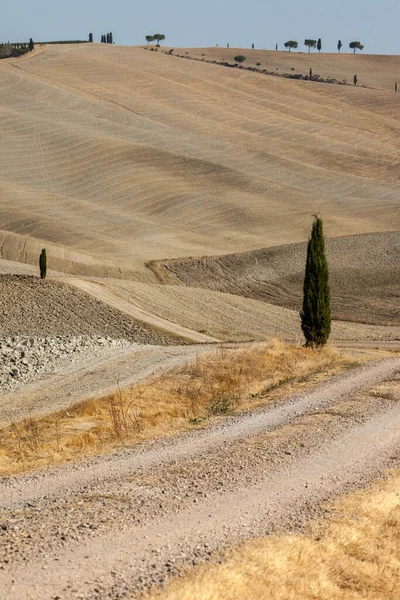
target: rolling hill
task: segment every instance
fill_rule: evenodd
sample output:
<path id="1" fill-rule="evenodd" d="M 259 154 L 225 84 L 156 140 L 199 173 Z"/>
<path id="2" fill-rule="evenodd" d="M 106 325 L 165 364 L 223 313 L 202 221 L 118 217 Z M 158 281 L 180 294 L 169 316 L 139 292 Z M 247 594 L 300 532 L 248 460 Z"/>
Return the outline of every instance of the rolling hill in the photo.
<path id="1" fill-rule="evenodd" d="M 154 274 L 144 265 L 151 260 L 232 253 L 302 241 L 308 236 L 312 214 L 323 215 L 328 237 L 399 230 L 400 223 L 399 196 L 400 96 L 387 89 L 400 68 L 400 59 L 362 56 L 313 56 L 330 75 L 348 74 L 350 60 L 356 60 L 369 76 L 368 85 L 382 85 L 375 89 L 290 80 L 188 60 L 135 48 L 90 44 L 40 47 L 30 57 L 0 62 L 1 201 L 0 210 L 1 257 L 36 264 L 38 252 L 45 242 L 54 268 L 73 273 L 126 277 L 154 283 Z M 272 58 L 286 64 L 309 61 L 308 55 L 260 52 L 272 65 Z M 209 49 L 210 57 L 227 55 L 222 49 Z"/>

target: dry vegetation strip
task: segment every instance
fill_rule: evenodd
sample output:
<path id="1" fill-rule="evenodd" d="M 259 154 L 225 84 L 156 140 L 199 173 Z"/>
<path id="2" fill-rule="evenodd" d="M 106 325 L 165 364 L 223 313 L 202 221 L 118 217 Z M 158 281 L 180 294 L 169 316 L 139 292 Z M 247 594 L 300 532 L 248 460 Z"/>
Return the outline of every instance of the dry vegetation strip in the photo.
<path id="1" fill-rule="evenodd" d="M 350 359 L 330 348 L 317 352 L 275 341 L 270 344 L 255 344 L 250 347 L 239 349 L 220 349 L 215 354 L 202 357 L 182 367 L 176 368 L 149 382 L 124 390 L 119 389 L 116 382 L 116 392 L 109 396 L 83 402 L 55 414 L 35 419 L 27 419 L 0 430 L 0 475 L 8 475 L 75 459 L 92 454 L 98 454 L 112 450 L 123 444 L 134 444 L 141 441 L 172 434 L 207 423 L 208 419 L 219 415 L 230 414 L 263 405 L 276 400 L 295 390 L 310 385 L 354 364 Z"/>
<path id="2" fill-rule="evenodd" d="M 306 534 L 296 536 L 284 535 L 252 541 L 230 555 L 224 564 L 198 568 L 192 575 L 173 581 L 165 592 L 158 592 L 150 597 L 162 600 L 216 600 L 241 600 L 245 599 L 270 600 L 341 600 L 345 599 L 397 600 L 400 596 L 400 472 L 395 472 L 388 480 L 375 484 L 372 488 L 354 493 L 341 499 L 334 504 L 330 517 L 311 526 Z"/>

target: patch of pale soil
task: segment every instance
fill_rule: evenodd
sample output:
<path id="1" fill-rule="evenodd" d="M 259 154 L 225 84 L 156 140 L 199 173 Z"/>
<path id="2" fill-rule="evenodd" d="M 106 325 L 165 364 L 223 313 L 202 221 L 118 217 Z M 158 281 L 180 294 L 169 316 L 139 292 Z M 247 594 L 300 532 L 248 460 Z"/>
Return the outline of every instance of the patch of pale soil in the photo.
<path id="1" fill-rule="evenodd" d="M 218 342 L 218 339 L 200 332 L 194 331 L 168 320 L 148 311 L 117 294 L 114 290 L 107 286 L 86 279 L 68 278 L 63 278 L 64 282 L 84 292 L 100 301 L 104 304 L 132 317 L 147 325 L 164 331 L 174 336 L 198 343 L 209 343 Z"/>
<path id="2" fill-rule="evenodd" d="M 388 232 L 384 234 L 370 234 L 327 239 L 326 250 L 329 267 L 332 301 L 333 319 L 384 325 L 400 325 L 400 232 Z M 165 261 L 156 265 L 157 272 L 168 281 L 176 284 L 221 291 L 260 300 L 297 311 L 301 310 L 306 250 L 306 242 L 222 256 Z"/>
<path id="3" fill-rule="evenodd" d="M 106 356 L 81 356 L 79 362 L 69 361 L 59 367 L 57 372 L 45 374 L 35 381 L 20 388 L 16 391 L 2 394 L 0 406 L 0 425 L 3 426 L 22 419 L 52 413 L 89 398 L 102 396 L 116 391 L 118 385 L 125 387 L 140 382 L 165 370 L 184 363 L 204 353 L 215 351 L 215 346 L 173 346 L 169 347 L 139 346 L 128 351 L 124 349 L 108 350 Z"/>
<path id="4" fill-rule="evenodd" d="M 103 279 L 98 282 L 112 290 L 119 296 L 149 312 L 169 321 L 175 321 L 189 329 L 205 333 L 220 339 L 236 341 L 257 340 L 261 341 L 271 337 L 276 337 L 293 342 L 303 343 L 303 336 L 301 331 L 298 311 L 292 310 L 264 302 L 228 293 L 188 286 L 164 285 L 152 285 L 123 280 Z M 391 341 L 394 348 L 400 348 L 400 326 L 383 326 L 333 321 L 331 341 L 336 344 L 340 342 L 350 343 L 373 344 L 378 341 L 382 344 Z"/>
<path id="5" fill-rule="evenodd" d="M 39 263 L 36 267 L 32 265 L 21 262 L 14 261 L 2 259 L 0 259 L 0 275 L 26 275 L 35 277 L 39 277 Z M 52 276 L 61 275 L 61 273 L 52 269 L 48 269 L 47 273 L 49 277 Z"/>
<path id="6" fill-rule="evenodd" d="M 0 583 L 7 590 L 9 599 L 86 598 L 124 598 L 150 585 L 159 584 L 185 564 L 207 559 L 216 551 L 243 539 L 281 529 L 297 530 L 305 520 L 320 513 L 320 502 L 364 483 L 398 458 L 400 411 L 398 388 L 399 360 L 390 360 L 366 366 L 340 377 L 303 396 L 289 399 L 287 404 L 223 422 L 210 430 L 144 448 L 140 454 L 129 452 L 31 476 L 5 480 L 0 495 L 2 518 L 8 522 L 1 530 L 4 551 Z M 365 392 L 359 394 L 389 376 L 393 381 Z"/>

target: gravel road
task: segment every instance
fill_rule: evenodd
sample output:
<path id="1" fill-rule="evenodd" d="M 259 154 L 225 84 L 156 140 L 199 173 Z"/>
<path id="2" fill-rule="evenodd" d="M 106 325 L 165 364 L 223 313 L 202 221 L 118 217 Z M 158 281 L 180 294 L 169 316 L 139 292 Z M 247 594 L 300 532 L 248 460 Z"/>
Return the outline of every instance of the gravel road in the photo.
<path id="1" fill-rule="evenodd" d="M 285 528 L 296 531 L 305 520 L 321 512 L 321 502 L 339 493 L 364 484 L 399 459 L 400 426 L 400 360 L 395 358 L 370 364 L 341 375 L 307 393 L 291 397 L 275 406 L 238 417 L 223 419 L 213 427 L 175 438 L 144 445 L 138 450 L 126 450 L 116 455 L 94 459 L 32 475 L 2 480 L 0 492 L 0 586 L 10 600 L 45 599 L 127 598 L 150 585 L 157 585 L 186 565 L 210 559 L 214 552 L 246 538 Z"/>

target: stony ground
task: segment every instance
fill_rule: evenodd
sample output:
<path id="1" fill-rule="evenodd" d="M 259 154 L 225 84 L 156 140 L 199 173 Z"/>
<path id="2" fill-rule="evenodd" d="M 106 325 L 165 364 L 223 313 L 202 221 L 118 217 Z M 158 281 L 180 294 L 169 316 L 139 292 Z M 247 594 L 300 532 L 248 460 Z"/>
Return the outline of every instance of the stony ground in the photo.
<path id="1" fill-rule="evenodd" d="M 74 364 L 78 365 L 89 358 L 100 358 L 110 355 L 110 351 L 124 351 L 133 350 L 137 345 L 125 340 L 115 340 L 109 337 L 85 337 L 81 336 L 75 337 L 60 336 L 54 337 L 30 337 L 15 336 L 0 339 L 0 392 L 14 391 L 22 385 L 27 383 L 46 373 L 51 373 L 59 371 L 66 367 L 73 368 Z"/>
<path id="2" fill-rule="evenodd" d="M 46 280 L 42 281 L 37 277 L 21 275 L 0 275 L 0 338 L 23 336 L 42 338 L 52 338 L 57 336 L 70 337 L 82 336 L 91 337 L 106 337 L 125 340 L 141 344 L 169 345 L 178 343 L 176 339 L 162 332 L 145 326 L 126 315 L 92 297 L 59 282 Z"/>
<path id="3" fill-rule="evenodd" d="M 224 419 L 214 427 L 175 439 L 156 442 L 134 450 L 28 476 L 3 480 L 0 492 L 0 586 L 7 590 L 9 600 L 41 599 L 115 599 L 130 598 L 149 586 L 159 585 L 185 566 L 206 560 L 218 560 L 224 547 L 250 537 L 284 529 L 295 532 L 309 519 L 321 513 L 321 503 L 337 494 L 364 484 L 386 467 L 398 465 L 399 421 L 399 359 L 393 359 L 368 365 L 340 376 L 310 392 L 289 398 L 283 403 L 240 417 Z"/>

